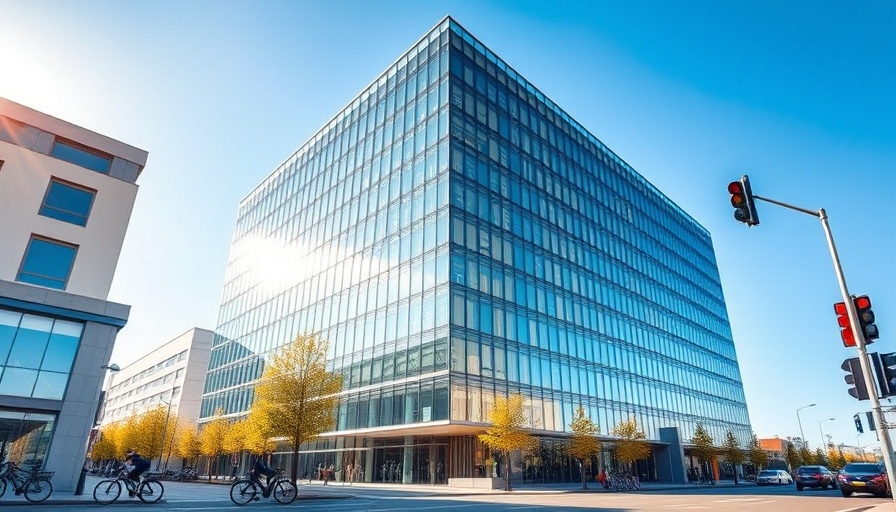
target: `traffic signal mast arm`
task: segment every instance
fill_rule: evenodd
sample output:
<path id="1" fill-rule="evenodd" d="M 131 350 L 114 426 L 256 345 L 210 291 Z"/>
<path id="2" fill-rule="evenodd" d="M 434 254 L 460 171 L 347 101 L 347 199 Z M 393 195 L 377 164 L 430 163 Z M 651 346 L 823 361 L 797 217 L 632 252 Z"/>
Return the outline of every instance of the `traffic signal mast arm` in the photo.
<path id="1" fill-rule="evenodd" d="M 878 393 L 874 385 L 875 379 L 870 360 L 867 353 L 865 336 L 862 330 L 855 302 L 849 293 L 839 258 L 829 225 L 827 214 L 823 208 L 816 211 L 810 210 L 767 198 L 751 194 L 753 198 L 818 217 L 822 224 L 834 265 L 835 272 L 851 326 L 859 355 L 858 359 L 860 364 L 865 381 L 868 385 L 868 393 L 871 401 L 874 418 L 880 436 L 881 448 L 891 490 L 896 488 L 896 463 L 890 436 L 885 423 Z M 896 493 L 893 493 L 893 499 L 896 500 Z"/>

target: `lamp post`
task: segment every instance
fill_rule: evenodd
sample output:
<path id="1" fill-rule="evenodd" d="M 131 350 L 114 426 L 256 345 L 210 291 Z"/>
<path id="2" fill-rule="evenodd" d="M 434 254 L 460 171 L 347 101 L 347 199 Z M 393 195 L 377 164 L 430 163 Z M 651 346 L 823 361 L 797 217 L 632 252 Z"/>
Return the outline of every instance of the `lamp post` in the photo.
<path id="1" fill-rule="evenodd" d="M 824 435 L 823 431 L 821 426 L 823 422 L 828 421 L 833 421 L 836 419 L 832 417 L 833 418 L 830 418 L 819 421 L 819 428 L 821 436 L 822 446 L 823 450 L 827 446 L 825 442 Z"/>
<path id="2" fill-rule="evenodd" d="M 159 458 L 157 465 L 157 471 L 161 471 L 162 457 L 165 448 L 165 438 L 167 434 L 167 429 L 169 421 L 171 408 L 171 403 L 173 400 L 173 388 L 172 390 L 172 394 L 167 401 L 160 398 L 160 400 L 167 405 L 166 416 L 161 438 L 161 442 Z"/>
<path id="3" fill-rule="evenodd" d="M 797 408 L 796 412 L 801 435 L 801 442 L 802 446 L 806 446 L 806 443 L 801 423 L 800 415 L 799 414 L 800 410 L 811 407 L 816 406 L 816 405 L 817 404 L 814 403 L 807 405 Z"/>
<path id="4" fill-rule="evenodd" d="M 78 480 L 75 490 L 74 495 L 82 495 L 84 488 L 88 471 L 87 467 L 89 459 L 85 457 L 85 462 Z M 108 370 L 113 373 L 120 371 L 120 367 L 117 364 L 113 363 L 105 366 L 105 364 L 100 367 L 103 371 Z M 98 416 L 100 404 L 98 399 L 97 409 L 94 421 L 96 424 L 96 417 Z M 104 374 L 102 386 L 103 388 L 105 384 L 105 371 Z M 88 445 L 90 441 L 90 438 L 88 438 Z"/>

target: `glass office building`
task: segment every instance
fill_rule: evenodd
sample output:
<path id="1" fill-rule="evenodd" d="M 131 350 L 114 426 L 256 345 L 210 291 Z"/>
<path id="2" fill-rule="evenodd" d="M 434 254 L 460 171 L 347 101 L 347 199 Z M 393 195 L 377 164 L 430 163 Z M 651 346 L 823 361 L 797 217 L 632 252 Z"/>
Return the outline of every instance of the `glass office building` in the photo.
<path id="1" fill-rule="evenodd" d="M 240 205 L 201 413 L 206 421 L 218 410 L 237 417 L 251 407 L 253 382 L 262 375 L 262 357 L 304 332 L 314 332 L 330 342 L 330 364 L 345 377 L 336 431 L 303 448 L 300 468 L 352 464 L 363 481 L 434 482 L 485 475 L 491 454 L 477 442 L 497 397 L 519 392 L 526 398 L 526 424 L 542 439 L 540 450 L 519 455 L 513 467 L 527 481 L 579 479 L 561 447 L 575 409 L 581 404 L 606 436 L 621 421 L 634 416 L 658 452 L 686 446 L 699 420 L 719 442 L 730 429 L 745 444 L 752 433 L 710 234 L 542 93 L 448 17 L 389 68 L 245 198 Z M 641 470 L 648 478 L 667 479 L 666 455 L 652 457 Z M 606 443 L 605 463 L 612 461 L 612 443 Z"/>

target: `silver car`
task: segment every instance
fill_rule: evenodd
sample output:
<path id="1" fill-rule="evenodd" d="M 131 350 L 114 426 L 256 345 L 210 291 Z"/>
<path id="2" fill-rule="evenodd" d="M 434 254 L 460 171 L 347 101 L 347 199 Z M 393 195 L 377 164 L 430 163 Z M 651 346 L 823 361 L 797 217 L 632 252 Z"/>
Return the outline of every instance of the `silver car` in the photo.
<path id="1" fill-rule="evenodd" d="M 785 485 L 792 484 L 793 480 L 789 473 L 783 470 L 763 470 L 757 475 L 756 484 L 759 485 Z"/>

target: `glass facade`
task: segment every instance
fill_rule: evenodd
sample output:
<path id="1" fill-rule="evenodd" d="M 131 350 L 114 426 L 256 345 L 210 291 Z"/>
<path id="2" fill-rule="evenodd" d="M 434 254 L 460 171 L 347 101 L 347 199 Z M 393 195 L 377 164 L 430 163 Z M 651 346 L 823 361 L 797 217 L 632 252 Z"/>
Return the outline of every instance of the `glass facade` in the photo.
<path id="1" fill-rule="evenodd" d="M 346 377 L 337 430 L 346 435 L 308 447 L 310 451 L 342 450 L 374 480 L 443 482 L 443 477 L 483 476 L 488 455 L 470 437 L 487 418 L 496 397 L 519 391 L 525 396 L 528 426 L 550 439 L 568 433 L 573 411 L 581 404 L 606 434 L 624 418 L 636 417 L 650 440 L 658 440 L 660 427 L 678 426 L 682 439 L 689 439 L 700 420 L 717 440 L 730 428 L 744 444 L 751 433 L 738 365 L 710 236 L 707 231 L 451 19 L 444 20 L 253 191 L 240 206 L 201 413 L 207 419 L 221 406 L 226 414 L 240 415 L 250 407 L 253 381 L 261 376 L 263 355 L 290 341 L 299 332 L 314 332 L 331 342 L 330 365 Z M 433 438 L 432 422 L 467 427 L 463 435 Z M 528 465 L 521 470 L 535 482 L 545 471 Z"/>

